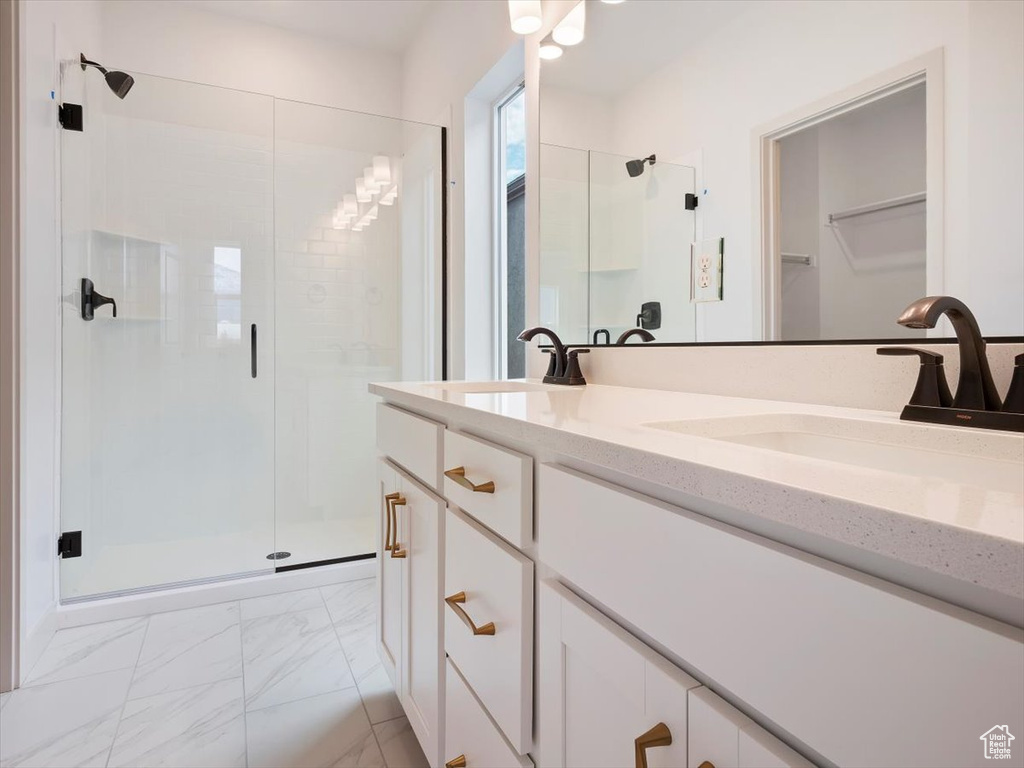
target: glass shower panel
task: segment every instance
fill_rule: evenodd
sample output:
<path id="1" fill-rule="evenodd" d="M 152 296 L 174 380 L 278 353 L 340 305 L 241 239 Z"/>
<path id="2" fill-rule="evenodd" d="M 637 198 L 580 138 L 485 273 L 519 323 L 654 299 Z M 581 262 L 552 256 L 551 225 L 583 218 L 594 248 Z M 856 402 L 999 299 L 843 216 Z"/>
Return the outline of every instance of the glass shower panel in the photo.
<path id="1" fill-rule="evenodd" d="M 685 209 L 685 193 L 694 193 L 695 173 L 694 168 L 659 161 L 646 167 L 639 177 L 630 177 L 625 167 L 630 157 L 589 151 L 589 231 L 590 253 L 589 317 L 590 333 L 602 328 L 609 330 L 612 342 L 625 330 L 636 327 L 642 303 L 654 301 L 660 302 L 662 310 L 661 328 L 651 331 L 657 340 L 680 342 L 695 340 L 695 311 L 690 299 L 690 248 L 695 236 L 695 213 Z"/>
<path id="2" fill-rule="evenodd" d="M 277 549 L 290 554 L 277 562 L 280 567 L 364 556 L 373 552 L 376 503 L 374 491 L 375 398 L 366 390 L 369 382 L 441 378 L 441 128 L 277 99 L 275 115 L 275 192 L 277 344 L 276 398 L 276 463 Z"/>
<path id="3" fill-rule="evenodd" d="M 61 560 L 62 600 L 267 570 L 274 547 L 273 504 L 273 100 L 268 97 L 139 74 L 124 100 L 116 98 L 99 75 L 72 64 L 62 74 L 62 101 L 83 104 L 84 131 L 61 131 L 62 279 L 62 531 L 82 531 L 82 557 Z M 117 303 L 95 307 L 93 320 L 83 319 L 84 278 Z"/>

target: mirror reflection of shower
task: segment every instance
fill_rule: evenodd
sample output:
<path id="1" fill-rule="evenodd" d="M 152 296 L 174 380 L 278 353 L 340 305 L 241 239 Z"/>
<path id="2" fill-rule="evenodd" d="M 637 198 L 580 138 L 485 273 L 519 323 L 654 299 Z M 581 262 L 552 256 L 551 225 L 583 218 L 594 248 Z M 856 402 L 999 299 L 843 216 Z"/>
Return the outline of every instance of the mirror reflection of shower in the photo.
<path id="1" fill-rule="evenodd" d="M 636 177 L 642 175 L 644 171 L 644 164 L 648 163 L 653 166 L 656 161 L 656 154 L 652 154 L 646 158 L 629 160 L 626 163 L 626 168 L 630 177 Z"/>
<path id="2" fill-rule="evenodd" d="M 133 86 L 135 81 L 133 77 L 125 72 L 117 71 L 109 71 L 99 63 L 88 60 L 83 53 L 80 56 L 80 62 L 83 72 L 90 66 L 102 72 L 107 84 L 115 95 L 120 99 L 124 99 Z"/>

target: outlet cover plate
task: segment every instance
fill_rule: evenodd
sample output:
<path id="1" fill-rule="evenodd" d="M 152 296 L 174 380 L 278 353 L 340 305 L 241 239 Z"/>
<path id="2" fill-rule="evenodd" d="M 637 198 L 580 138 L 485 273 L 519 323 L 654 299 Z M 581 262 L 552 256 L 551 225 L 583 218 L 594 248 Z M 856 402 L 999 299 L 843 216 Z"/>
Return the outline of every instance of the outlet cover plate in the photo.
<path id="1" fill-rule="evenodd" d="M 712 238 L 692 243 L 691 249 L 691 302 L 704 302 L 721 301 L 723 296 L 723 272 L 724 238 Z"/>

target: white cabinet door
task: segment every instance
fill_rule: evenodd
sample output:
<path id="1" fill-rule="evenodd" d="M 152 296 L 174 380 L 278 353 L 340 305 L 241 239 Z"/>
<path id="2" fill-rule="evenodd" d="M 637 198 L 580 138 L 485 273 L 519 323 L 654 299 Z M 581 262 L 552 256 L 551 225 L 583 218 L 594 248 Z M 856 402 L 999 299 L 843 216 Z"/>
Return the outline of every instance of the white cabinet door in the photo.
<path id="1" fill-rule="evenodd" d="M 402 599 L 401 590 L 402 560 L 391 558 L 391 547 L 395 534 L 393 524 L 393 510 L 391 504 L 399 490 L 398 474 L 389 463 L 382 459 L 378 463 L 378 490 L 377 563 L 378 608 L 377 619 L 377 646 L 382 663 L 396 690 L 400 690 L 399 661 L 401 654 L 401 631 Z"/>
<path id="2" fill-rule="evenodd" d="M 699 688 L 689 692 L 689 719 L 688 726 L 689 748 L 689 768 L 707 768 L 708 764 L 716 768 L 812 768 L 812 764 L 706 688 Z"/>
<path id="3" fill-rule="evenodd" d="M 397 543 L 399 558 L 388 558 L 402 564 L 401 590 L 402 618 L 402 648 L 399 696 L 411 726 L 430 764 L 436 766 L 440 764 L 444 662 L 442 635 L 443 534 L 445 502 L 402 473 L 399 480 L 400 494 L 394 505 L 398 531 Z"/>
<path id="4" fill-rule="evenodd" d="M 636 764 L 637 740 L 646 734 L 659 743 L 644 749 L 649 768 L 679 768 L 687 762 L 687 692 L 700 684 L 637 640 L 560 585 L 543 581 L 539 589 L 539 745 L 538 764 L 548 768 L 625 768 Z M 655 739 L 659 732 L 672 740 Z"/>

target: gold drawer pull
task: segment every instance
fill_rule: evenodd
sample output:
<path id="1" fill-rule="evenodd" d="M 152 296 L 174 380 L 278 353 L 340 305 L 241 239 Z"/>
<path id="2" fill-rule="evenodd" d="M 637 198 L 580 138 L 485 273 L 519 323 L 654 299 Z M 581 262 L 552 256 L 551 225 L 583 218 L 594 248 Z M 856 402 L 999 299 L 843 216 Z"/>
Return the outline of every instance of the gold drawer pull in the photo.
<path id="1" fill-rule="evenodd" d="M 697 767 L 700 768 L 715 768 L 714 764 L 709 761 L 704 761 Z"/>
<path id="2" fill-rule="evenodd" d="M 401 549 L 398 540 L 398 530 L 397 507 L 406 505 L 406 499 L 398 492 L 390 503 L 390 507 L 393 520 L 393 538 L 391 550 L 391 557 L 398 559 L 407 558 L 407 552 Z"/>
<path id="3" fill-rule="evenodd" d="M 460 605 L 466 602 L 466 593 L 463 591 L 444 599 L 448 605 L 472 631 L 474 635 L 495 635 L 495 626 L 493 621 L 478 627 Z"/>
<path id="4" fill-rule="evenodd" d="M 478 493 L 488 493 L 493 494 L 495 491 L 495 485 L 493 481 L 488 481 L 478 485 L 469 480 L 465 475 L 466 470 L 464 466 L 459 466 L 444 472 L 445 476 L 452 480 L 463 488 Z"/>
<path id="5" fill-rule="evenodd" d="M 636 768 L 648 768 L 646 753 L 647 748 L 662 746 L 667 746 L 672 744 L 672 738 L 670 730 L 665 723 L 660 722 L 642 735 L 635 739 L 635 764 Z M 704 764 L 699 768 L 705 768 Z"/>
<path id="6" fill-rule="evenodd" d="M 466 768 L 467 764 L 466 758 L 463 753 L 445 764 L 445 768 Z"/>
<path id="7" fill-rule="evenodd" d="M 395 492 L 384 495 L 387 510 L 386 515 L 386 533 L 384 547 L 385 551 L 391 551 L 393 547 L 392 540 L 392 502 L 401 497 L 399 492 Z"/>

